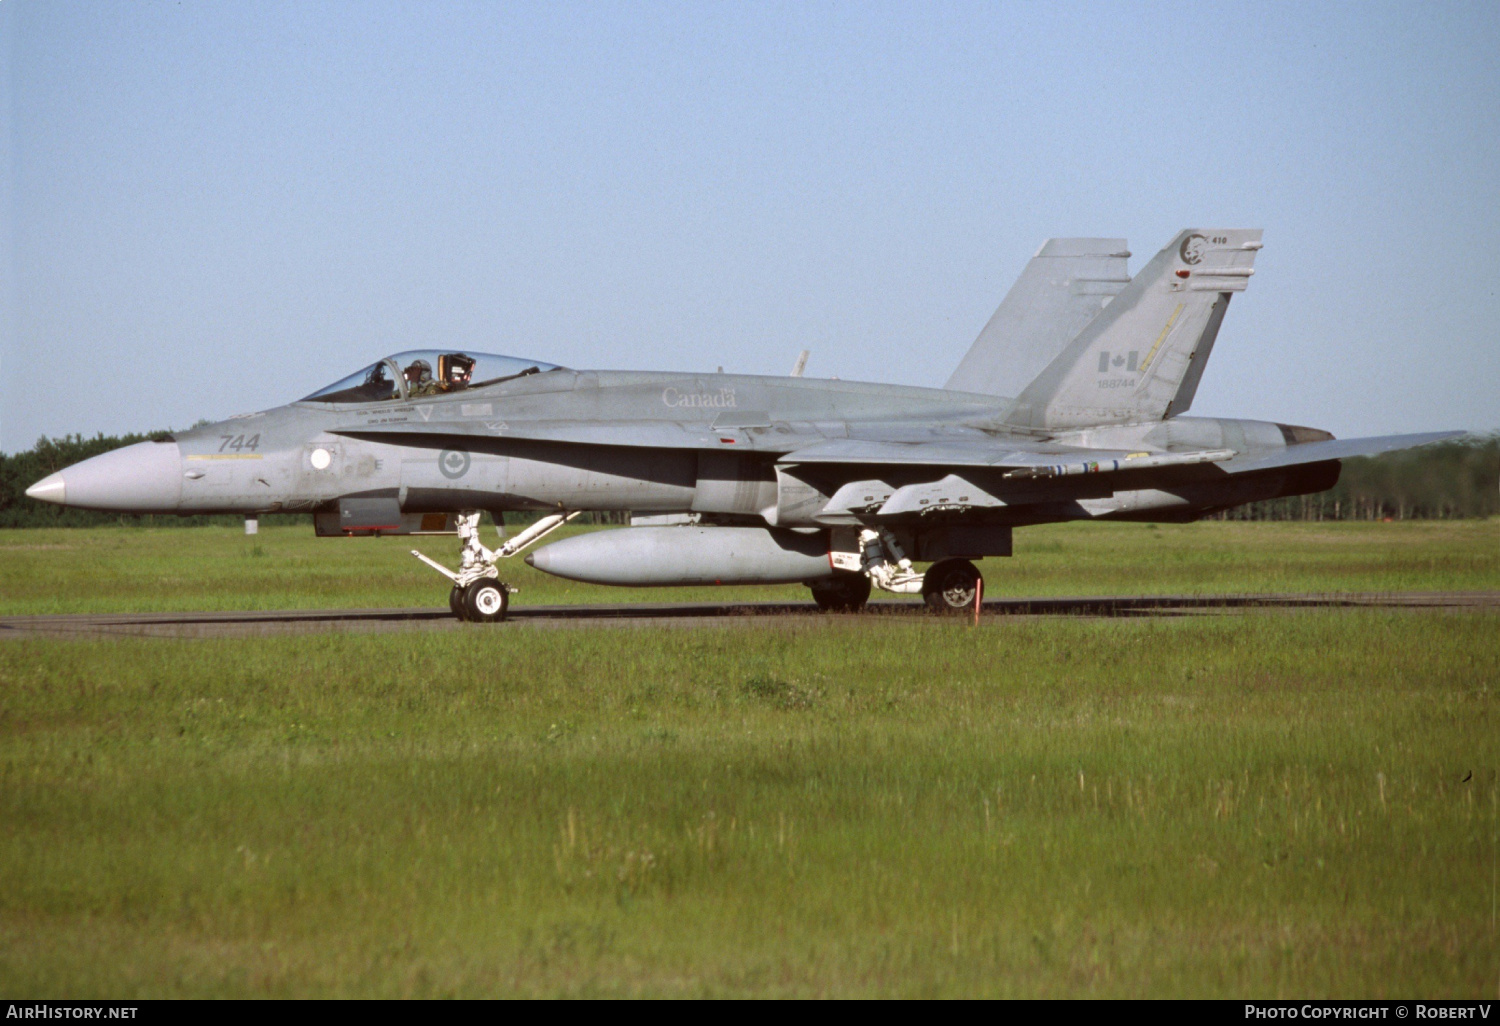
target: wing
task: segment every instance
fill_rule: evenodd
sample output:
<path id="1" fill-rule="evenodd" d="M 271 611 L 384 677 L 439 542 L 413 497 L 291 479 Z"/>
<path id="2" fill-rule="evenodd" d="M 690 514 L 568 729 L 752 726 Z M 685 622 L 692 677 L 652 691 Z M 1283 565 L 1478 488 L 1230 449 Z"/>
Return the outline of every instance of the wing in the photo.
<path id="1" fill-rule="evenodd" d="M 816 519 L 840 522 L 852 515 L 885 518 L 1000 508 L 1014 503 L 1019 490 L 1036 502 L 1038 479 L 1101 474 L 1228 460 L 1235 455 L 1233 450 L 1205 450 L 1176 453 L 1094 449 L 1042 443 L 1000 444 L 993 440 L 952 439 L 935 442 L 911 443 L 855 440 L 836 440 L 819 443 L 785 455 L 777 465 L 795 473 L 811 468 L 842 469 L 845 477 L 855 477 L 837 488 Z M 916 476 L 914 483 L 892 483 L 889 479 L 902 480 Z"/>
<path id="2" fill-rule="evenodd" d="M 1438 432 L 1320 441 L 1242 453 L 1227 448 L 1173 452 L 1157 452 L 1083 448 L 1058 444 L 961 439 L 932 442 L 903 442 L 838 439 L 821 442 L 787 453 L 780 461 L 785 464 L 889 464 L 940 467 L 973 467 L 1010 469 L 1013 477 L 1068 476 L 1087 473 L 1106 473 L 1178 465 L 1217 463 L 1225 473 L 1237 474 L 1377 454 L 1459 437 L 1463 431 Z"/>
<path id="3" fill-rule="evenodd" d="M 1376 454 L 1453 438 L 1464 432 L 1437 432 L 1421 434 L 1321 441 L 1242 453 L 1226 448 L 1170 452 L 1135 452 L 1006 441 L 959 439 L 917 443 L 850 440 L 823 441 L 785 455 L 777 464 L 793 475 L 806 468 L 834 471 L 843 468 L 842 481 L 816 518 L 831 523 L 843 522 L 850 517 L 892 518 L 948 512 L 979 511 L 1066 497 L 1081 481 L 1068 485 L 1046 480 L 1091 477 L 1102 496 L 1111 493 L 1110 477 L 1121 473 L 1199 467 L 1202 481 Z M 1126 488 L 1155 487 L 1135 475 Z"/>
<path id="4" fill-rule="evenodd" d="M 928 442 L 877 441 L 854 439 L 837 439 L 817 443 L 788 453 L 780 461 L 786 464 L 891 464 L 909 466 L 1001 468 L 1016 471 L 1018 476 L 1061 476 L 1227 459 L 1235 455 L 1233 450 L 1208 450 L 1177 453 L 1157 453 L 1112 449 L 1094 449 L 1063 445 L 1010 440 L 1001 442 L 989 439 L 956 439 Z"/>

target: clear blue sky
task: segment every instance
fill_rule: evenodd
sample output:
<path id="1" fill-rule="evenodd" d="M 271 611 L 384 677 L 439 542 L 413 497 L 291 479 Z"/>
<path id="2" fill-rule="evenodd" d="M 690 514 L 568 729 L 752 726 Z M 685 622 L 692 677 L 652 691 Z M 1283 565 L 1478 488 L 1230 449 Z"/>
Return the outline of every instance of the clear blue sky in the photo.
<path id="1" fill-rule="evenodd" d="M 390 3 L 10 0 L 0 4 L 4 140 L 0 449 L 25 449 L 40 435 L 172 427 L 291 401 L 393 349 L 456 345 L 586 366 L 786 373 L 803 347 L 813 350 L 808 375 L 941 385 L 1039 243 L 1051 235 L 1128 236 L 1137 269 L 1181 227 L 1264 227 L 1266 244 L 1248 293 L 1235 298 L 1193 412 L 1313 424 L 1347 435 L 1500 424 L 1500 3 L 708 3 Z"/>

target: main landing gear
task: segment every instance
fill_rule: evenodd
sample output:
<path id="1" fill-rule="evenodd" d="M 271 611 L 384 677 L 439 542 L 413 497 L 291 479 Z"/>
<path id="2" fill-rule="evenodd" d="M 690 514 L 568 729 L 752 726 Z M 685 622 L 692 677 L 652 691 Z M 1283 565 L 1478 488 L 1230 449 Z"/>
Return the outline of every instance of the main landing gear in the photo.
<path id="1" fill-rule="evenodd" d="M 960 613 L 973 611 L 981 578 L 979 571 L 971 562 L 961 559 L 950 559 L 934 564 L 924 575 L 921 593 L 928 609 L 937 613 Z"/>
<path id="2" fill-rule="evenodd" d="M 510 595 L 520 589 L 499 580 L 498 560 L 513 556 L 578 515 L 578 512 L 553 514 L 542 519 L 493 551 L 483 545 L 479 535 L 480 511 L 464 511 L 458 515 L 458 532 L 462 545 L 460 569 L 456 573 L 414 549 L 412 554 L 452 581 L 449 599 L 450 611 L 460 620 L 479 623 L 502 622 L 508 609 Z"/>
<path id="3" fill-rule="evenodd" d="M 872 586 L 870 579 L 859 574 L 850 572 L 841 572 L 831 579 L 810 582 L 808 586 L 819 609 L 828 612 L 859 612 L 868 601 Z"/>
<path id="4" fill-rule="evenodd" d="M 873 586 L 897 594 L 921 594 L 927 608 L 934 613 L 960 613 L 972 611 L 982 582 L 980 572 L 969 560 L 949 559 L 937 562 L 923 574 L 916 572 L 893 534 L 886 529 L 867 529 L 860 533 L 859 572 L 841 570 L 832 578 L 809 582 L 808 586 L 820 610 L 834 612 L 857 612 L 866 605 Z"/>

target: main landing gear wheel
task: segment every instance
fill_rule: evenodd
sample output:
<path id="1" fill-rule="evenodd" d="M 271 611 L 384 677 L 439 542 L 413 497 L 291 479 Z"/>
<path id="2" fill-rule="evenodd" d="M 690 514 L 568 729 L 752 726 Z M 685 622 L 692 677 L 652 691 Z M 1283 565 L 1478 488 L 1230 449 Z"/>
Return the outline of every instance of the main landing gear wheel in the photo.
<path id="1" fill-rule="evenodd" d="M 488 623 L 504 620 L 508 605 L 508 589 L 504 584 L 493 578 L 485 578 L 474 582 L 464 591 L 463 600 L 464 619 L 471 622 Z"/>
<path id="2" fill-rule="evenodd" d="M 923 577 L 922 594 L 929 611 L 942 613 L 962 613 L 973 609 L 981 575 L 975 566 L 967 560 L 953 559 L 934 564 Z"/>
<path id="3" fill-rule="evenodd" d="M 862 574 L 841 573 L 831 579 L 815 581 L 808 584 L 815 602 L 820 610 L 836 612 L 858 612 L 866 605 L 871 591 L 871 581 Z"/>
<path id="4" fill-rule="evenodd" d="M 450 610 L 455 617 L 461 620 L 467 619 L 464 604 L 464 589 L 456 585 L 451 589 L 449 602 Z"/>

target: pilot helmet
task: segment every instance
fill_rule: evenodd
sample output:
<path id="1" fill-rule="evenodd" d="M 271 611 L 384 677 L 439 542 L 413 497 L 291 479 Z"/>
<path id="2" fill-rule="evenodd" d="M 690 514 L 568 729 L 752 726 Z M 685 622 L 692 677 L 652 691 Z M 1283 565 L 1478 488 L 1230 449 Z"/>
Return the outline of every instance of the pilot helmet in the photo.
<path id="1" fill-rule="evenodd" d="M 407 382 L 419 382 L 431 379 L 432 369 L 430 364 L 425 359 L 417 359 L 407 366 L 404 373 Z"/>

